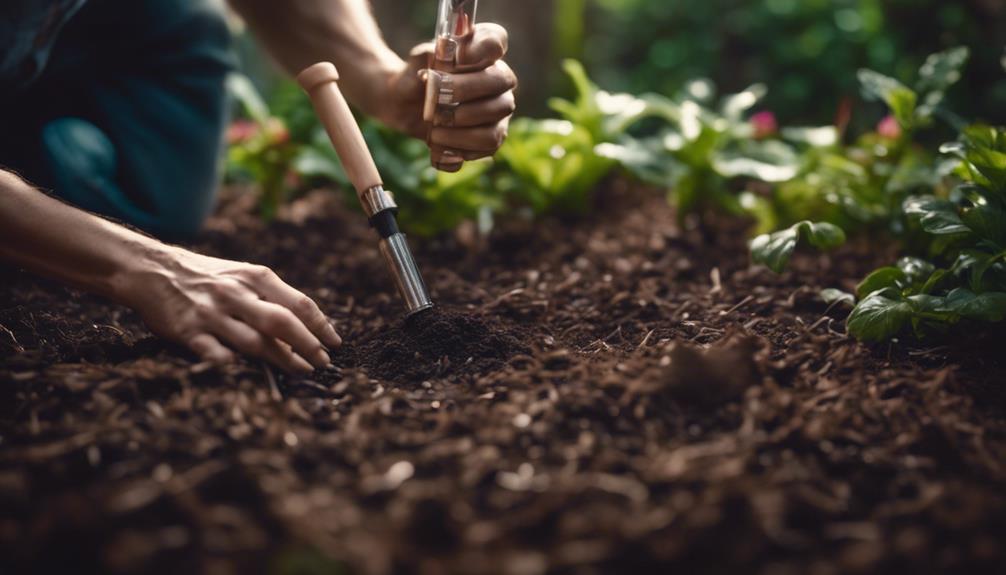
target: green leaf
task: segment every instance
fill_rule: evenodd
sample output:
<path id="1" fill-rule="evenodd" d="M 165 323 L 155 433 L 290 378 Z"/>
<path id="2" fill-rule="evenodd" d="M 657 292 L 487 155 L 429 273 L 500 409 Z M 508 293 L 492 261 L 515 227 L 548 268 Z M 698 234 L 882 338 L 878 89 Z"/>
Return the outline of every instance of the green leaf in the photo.
<path id="1" fill-rule="evenodd" d="M 903 204 L 903 209 L 906 215 L 920 217 L 920 223 L 925 231 L 937 235 L 946 235 L 964 233 L 971 231 L 961 220 L 956 204 L 950 201 L 928 196 L 908 198 Z"/>
<path id="2" fill-rule="evenodd" d="M 890 288 L 894 288 L 900 291 L 903 285 L 907 280 L 905 273 L 900 269 L 896 267 L 882 267 L 872 272 L 857 286 L 856 291 L 857 295 L 862 299 L 877 291 Z"/>
<path id="3" fill-rule="evenodd" d="M 878 342 L 887 340 L 899 334 L 912 317 L 913 309 L 910 303 L 889 290 L 885 290 L 871 294 L 861 301 L 854 309 L 850 315 L 847 324 L 850 333 L 859 340 Z"/>
<path id="4" fill-rule="evenodd" d="M 919 94 L 922 94 L 922 102 L 917 111 L 917 117 L 924 120 L 930 118 L 942 102 L 946 92 L 949 88 L 960 80 L 962 69 L 968 60 L 969 52 L 968 47 L 959 47 L 931 55 L 920 69 L 918 82 L 916 88 Z"/>
<path id="5" fill-rule="evenodd" d="M 765 265 L 777 273 L 781 273 L 787 265 L 798 243 L 802 240 L 821 250 L 832 249 L 844 243 L 846 238 L 841 228 L 826 222 L 818 222 L 802 221 L 785 230 L 769 234 L 760 235 L 752 240 L 750 245 L 753 263 Z"/>
<path id="6" fill-rule="evenodd" d="M 738 122 L 742 119 L 743 114 L 755 106 L 760 100 L 764 98 L 767 92 L 767 88 L 762 84 L 756 84 L 739 93 L 724 97 L 722 108 L 722 113 L 724 117 L 731 121 Z"/>
<path id="7" fill-rule="evenodd" d="M 964 130 L 963 139 L 964 158 L 985 178 L 999 191 L 1006 191 L 1006 131 L 982 125 L 975 125 Z M 956 153 L 961 148 L 952 148 Z"/>
<path id="8" fill-rule="evenodd" d="M 839 289 L 833 288 L 826 288 L 821 291 L 819 295 L 824 302 L 830 305 L 831 304 L 839 303 L 845 305 L 853 306 L 855 303 L 855 297 L 854 295 Z"/>
<path id="9" fill-rule="evenodd" d="M 960 217 L 963 224 L 981 238 L 991 241 L 1000 248 L 1006 247 L 1006 211 L 1002 207 L 983 204 L 962 210 Z"/>
<path id="10" fill-rule="evenodd" d="M 861 69 L 857 75 L 864 95 L 868 98 L 878 99 L 886 103 L 901 126 L 908 131 L 914 127 L 914 118 L 918 97 L 916 93 L 893 78 L 889 77 L 868 69 Z"/>
<path id="11" fill-rule="evenodd" d="M 919 71 L 919 80 L 916 87 L 918 92 L 944 91 L 960 80 L 962 70 L 968 60 L 970 53 L 968 47 L 962 46 L 949 49 L 945 51 L 930 55 Z"/>
<path id="12" fill-rule="evenodd" d="M 264 100 L 249 78 L 242 74 L 236 73 L 232 73 L 227 76 L 226 83 L 228 91 L 234 98 L 248 116 L 251 119 L 260 124 L 265 124 L 268 120 L 270 116 L 268 108 Z"/>
<path id="13" fill-rule="evenodd" d="M 907 286 L 916 286 L 925 282 L 935 272 L 935 266 L 928 262 L 919 258 L 911 257 L 903 257 L 897 261 L 897 267 L 904 275 Z"/>
<path id="14" fill-rule="evenodd" d="M 957 288 L 950 292 L 945 299 L 945 308 L 963 318 L 976 321 L 993 322 L 1000 322 L 1006 319 L 1006 292 L 988 292 L 977 294 L 965 288 Z"/>
<path id="15" fill-rule="evenodd" d="M 783 138 L 794 143 L 823 148 L 834 146 L 839 142 L 839 138 L 838 129 L 833 126 L 826 126 L 822 127 L 788 127 L 782 129 L 781 134 Z"/>
<path id="16" fill-rule="evenodd" d="M 620 143 L 604 143 L 596 145 L 593 151 L 600 157 L 616 161 L 631 174 L 643 181 L 667 188 L 673 187 L 680 177 L 684 167 L 672 157 L 664 152 L 662 141 L 658 138 L 643 140 L 639 140 L 632 138 L 626 138 Z"/>
<path id="17" fill-rule="evenodd" d="M 715 171 L 725 178 L 748 177 L 771 183 L 779 183 L 789 181 L 797 175 L 800 165 L 800 158 L 790 146 L 778 141 L 750 142 L 737 150 L 721 152 L 713 156 L 712 163 Z"/>

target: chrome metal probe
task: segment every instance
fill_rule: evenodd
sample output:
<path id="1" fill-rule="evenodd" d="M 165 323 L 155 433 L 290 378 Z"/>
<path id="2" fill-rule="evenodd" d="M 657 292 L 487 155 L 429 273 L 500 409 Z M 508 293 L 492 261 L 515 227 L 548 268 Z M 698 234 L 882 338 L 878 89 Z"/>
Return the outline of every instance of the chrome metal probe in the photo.
<path id="1" fill-rule="evenodd" d="M 384 190 L 381 178 L 360 130 L 338 86 L 339 75 L 333 63 L 323 62 L 310 66 L 297 76 L 297 81 L 310 96 L 316 112 L 325 128 L 348 176 L 357 191 L 358 198 L 371 225 L 380 235 L 380 251 L 392 275 L 409 315 L 431 308 L 433 304 L 404 235 L 399 229 L 395 216 L 398 208 L 391 193 Z"/>

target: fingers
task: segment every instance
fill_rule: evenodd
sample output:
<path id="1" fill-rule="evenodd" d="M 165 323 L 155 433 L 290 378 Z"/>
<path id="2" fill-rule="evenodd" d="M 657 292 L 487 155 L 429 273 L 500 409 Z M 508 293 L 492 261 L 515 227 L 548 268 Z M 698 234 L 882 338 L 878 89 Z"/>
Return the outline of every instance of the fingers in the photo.
<path id="1" fill-rule="evenodd" d="M 189 348 L 202 359 L 218 365 L 230 363 L 234 361 L 233 353 L 220 343 L 218 339 L 207 333 L 201 333 L 190 338 L 187 343 Z"/>
<path id="2" fill-rule="evenodd" d="M 262 358 L 288 372 L 296 372 L 309 373 L 315 369 L 305 359 L 293 351 L 291 347 L 263 334 L 242 321 L 226 316 L 220 316 L 213 326 L 214 333 L 245 355 Z"/>
<path id="3" fill-rule="evenodd" d="M 513 91 L 508 91 L 498 96 L 463 104 L 453 110 L 453 116 L 451 125 L 443 127 L 451 127 L 458 128 L 462 127 L 491 126 L 512 115 L 515 110 L 515 97 Z"/>
<path id="4" fill-rule="evenodd" d="M 429 68 L 431 59 L 434 51 L 434 44 L 431 42 L 426 42 L 413 47 L 406 59 L 407 70 L 417 71 Z"/>
<path id="5" fill-rule="evenodd" d="M 508 49 L 508 33 L 503 27 L 492 23 L 482 23 L 476 25 L 472 35 L 463 40 L 460 47 L 459 62 L 456 71 L 463 72 L 481 70 L 490 66 L 504 57 Z"/>
<path id="6" fill-rule="evenodd" d="M 280 305 L 291 311 L 313 335 L 330 348 L 341 346 L 342 340 L 332 324 L 312 299 L 285 283 L 274 272 L 265 275 L 257 286 L 259 295 L 266 300 Z"/>
<path id="7" fill-rule="evenodd" d="M 509 117 L 491 126 L 454 128 L 434 127 L 430 133 L 430 142 L 431 146 L 457 151 L 463 155 L 482 154 L 475 157 L 482 157 L 493 154 L 502 144 L 506 138 L 509 124 Z M 465 159 L 474 159 L 466 156 Z"/>
<path id="8" fill-rule="evenodd" d="M 517 77 L 507 63 L 501 60 L 480 71 L 476 72 L 449 74 L 450 81 L 453 92 L 453 102 L 458 103 L 463 103 L 500 95 L 517 88 Z M 444 73 L 430 70 L 430 81 L 443 83 L 442 77 Z"/>
<path id="9" fill-rule="evenodd" d="M 230 309 L 231 314 L 245 323 L 259 333 L 262 338 L 267 341 L 274 339 L 287 344 L 299 355 L 319 369 L 330 365 L 330 358 L 320 341 L 289 309 L 277 304 L 251 298 L 246 298 L 232 302 Z M 275 353 L 271 346 L 267 346 L 267 351 Z"/>

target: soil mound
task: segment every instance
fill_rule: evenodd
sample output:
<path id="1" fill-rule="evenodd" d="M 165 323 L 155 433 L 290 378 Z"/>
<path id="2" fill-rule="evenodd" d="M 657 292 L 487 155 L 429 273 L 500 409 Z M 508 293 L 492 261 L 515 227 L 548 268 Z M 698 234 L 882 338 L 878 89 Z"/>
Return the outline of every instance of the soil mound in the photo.
<path id="1" fill-rule="evenodd" d="M 527 344 L 528 332 L 521 327 L 506 324 L 491 316 L 436 307 L 395 323 L 390 328 L 359 344 L 348 354 L 353 363 L 364 368 L 373 376 L 398 382 L 416 382 L 433 377 L 446 375 L 462 369 L 469 372 L 482 373 L 500 368 L 513 355 L 531 352 Z"/>

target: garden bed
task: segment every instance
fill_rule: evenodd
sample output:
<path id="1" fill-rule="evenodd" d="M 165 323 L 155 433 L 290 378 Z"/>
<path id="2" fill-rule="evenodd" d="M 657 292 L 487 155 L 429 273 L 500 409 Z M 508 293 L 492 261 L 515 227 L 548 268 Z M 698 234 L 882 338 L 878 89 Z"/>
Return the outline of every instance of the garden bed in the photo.
<path id="1" fill-rule="evenodd" d="M 184 352 L 151 338 L 131 312 L 7 268 L 0 296 L 0 570 L 132 572 L 329 572 L 338 565 L 359 573 L 624 572 L 658 566 L 713 572 L 820 573 L 1002 569 L 1006 561 L 999 534 L 1006 532 L 1006 378 L 999 334 L 962 342 L 865 347 L 844 334 L 847 308 L 824 304 L 817 293 L 828 286 L 847 289 L 894 255 L 891 248 L 856 241 L 831 255 L 800 255 L 782 276 L 749 265 L 745 231 L 730 221 L 701 231 L 679 226 L 663 198 L 614 182 L 584 220 L 507 225 L 479 250 L 448 240 L 412 243 L 439 310 L 407 326 L 363 217 L 340 207 L 330 194 L 314 194 L 289 207 L 282 221 L 266 226 L 247 216 L 241 200 L 228 203 L 195 247 L 202 252 L 269 265 L 334 317 L 347 344 L 332 357 L 336 366 L 307 378 L 290 378 L 251 361 L 221 370 L 193 363 Z"/>

